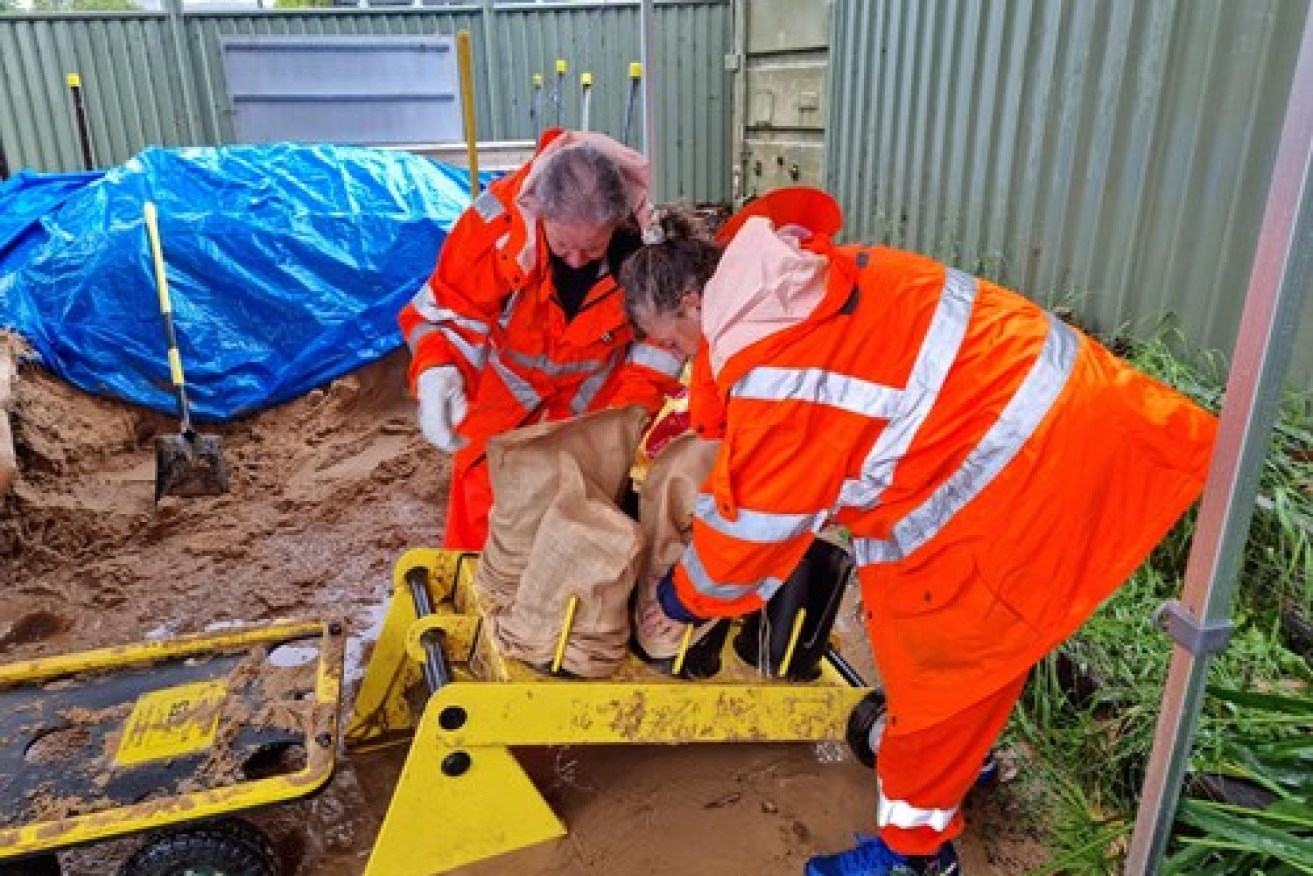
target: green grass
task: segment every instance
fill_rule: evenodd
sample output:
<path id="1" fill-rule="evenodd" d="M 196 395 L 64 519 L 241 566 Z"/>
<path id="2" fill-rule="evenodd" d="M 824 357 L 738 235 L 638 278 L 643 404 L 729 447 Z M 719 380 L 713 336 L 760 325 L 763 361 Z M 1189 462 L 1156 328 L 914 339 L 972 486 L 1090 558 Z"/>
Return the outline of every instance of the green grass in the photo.
<path id="1" fill-rule="evenodd" d="M 1223 740 L 1207 767 L 1210 771 L 1247 782 L 1275 796 L 1275 802 L 1261 809 L 1243 808 L 1214 800 L 1183 800 L 1177 822 L 1186 828 L 1179 833 L 1176 853 L 1169 858 L 1163 869 L 1165 876 L 1184 876 L 1195 873 L 1313 873 L 1313 697 L 1255 693 L 1245 689 L 1218 687 L 1209 690 L 1212 700 L 1233 712 L 1249 729 Z"/>

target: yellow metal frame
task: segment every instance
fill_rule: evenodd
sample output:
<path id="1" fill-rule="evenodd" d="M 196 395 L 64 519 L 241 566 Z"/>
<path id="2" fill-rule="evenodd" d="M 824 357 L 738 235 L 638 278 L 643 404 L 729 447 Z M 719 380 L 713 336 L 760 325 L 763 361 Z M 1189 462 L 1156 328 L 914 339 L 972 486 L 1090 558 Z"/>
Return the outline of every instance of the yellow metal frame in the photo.
<path id="1" fill-rule="evenodd" d="M 428 876 L 564 835 L 566 829 L 517 762 L 511 747 L 604 744 L 819 741 L 844 738 L 849 713 L 870 689 L 850 687 L 827 661 L 817 682 L 800 683 L 762 676 L 727 650 L 722 671 L 714 680 L 690 682 L 661 675 L 635 659 L 627 662 L 612 679 L 601 681 L 566 679 L 546 674 L 502 654 L 479 621 L 489 608 L 472 585 L 478 555 L 422 549 L 405 553 L 394 570 L 394 596 L 360 690 L 347 732 L 348 745 L 366 746 L 407 730 L 415 734 L 364 876 Z M 406 692 L 421 682 L 422 634 L 442 630 L 445 656 L 453 677 L 416 712 Z M 425 568 L 434 614 L 418 620 L 404 573 L 417 565 Z"/>
<path id="2" fill-rule="evenodd" d="M 79 673 L 138 667 L 160 661 L 319 636 L 321 641 L 315 700 L 311 724 L 307 732 L 307 762 L 301 770 L 288 774 L 63 819 L 0 830 L 0 860 L 110 839 L 141 831 L 220 816 L 237 811 L 302 798 L 321 788 L 331 778 L 335 763 L 336 733 L 345 641 L 344 627 L 339 621 L 315 623 L 284 623 L 231 633 L 188 636 L 166 641 L 148 642 L 26 661 L 0 666 L 0 686 L 38 683 Z"/>

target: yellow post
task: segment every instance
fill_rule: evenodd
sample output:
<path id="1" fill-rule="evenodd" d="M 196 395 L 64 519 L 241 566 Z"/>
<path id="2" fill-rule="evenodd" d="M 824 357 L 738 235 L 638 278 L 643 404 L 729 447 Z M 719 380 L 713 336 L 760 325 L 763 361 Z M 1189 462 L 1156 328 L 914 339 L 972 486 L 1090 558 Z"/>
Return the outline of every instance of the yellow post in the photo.
<path id="1" fill-rule="evenodd" d="M 678 652 L 672 667 L 672 675 L 678 676 L 681 672 L 689 649 L 691 646 L 695 626 L 692 622 L 685 625 Z"/>
<path id="2" fill-rule="evenodd" d="M 556 104 L 555 121 L 555 126 L 560 128 L 562 121 L 562 110 L 564 99 L 563 84 L 565 75 L 568 71 L 568 62 L 564 59 L 557 59 L 555 63 L 556 79 L 556 84 L 553 93 L 553 98 Z"/>
<path id="3" fill-rule="evenodd" d="M 806 609 L 799 609 L 794 621 L 786 650 L 778 670 L 778 677 L 785 677 L 788 673 L 806 616 Z"/>
<path id="4" fill-rule="evenodd" d="M 642 85 L 643 67 L 642 62 L 631 62 L 629 66 L 629 74 L 631 85 L 626 105 L 622 142 L 629 145 L 634 113 L 640 96 L 640 90 Z"/>
<path id="5" fill-rule="evenodd" d="M 469 30 L 461 30 L 457 34 L 458 63 L 462 100 L 463 119 L 470 177 L 470 186 L 471 200 L 478 196 L 479 190 L 476 118 L 475 114 L 472 53 L 472 43 Z"/>
<path id="6" fill-rule="evenodd" d="M 593 75 L 589 72 L 585 72 L 580 76 L 581 92 L 580 131 L 586 131 L 590 130 L 591 98 L 593 83 Z"/>
<path id="7" fill-rule="evenodd" d="M 556 673 L 560 671 L 577 610 L 579 599 L 578 595 L 571 595 L 566 608 L 565 621 L 558 640 L 551 668 L 552 673 Z"/>

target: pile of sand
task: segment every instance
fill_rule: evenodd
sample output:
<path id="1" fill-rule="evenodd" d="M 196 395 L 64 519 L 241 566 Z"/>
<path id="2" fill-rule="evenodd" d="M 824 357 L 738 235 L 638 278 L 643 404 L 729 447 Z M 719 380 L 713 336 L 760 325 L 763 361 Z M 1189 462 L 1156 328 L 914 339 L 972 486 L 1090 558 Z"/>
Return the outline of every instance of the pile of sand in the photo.
<path id="1" fill-rule="evenodd" d="M 389 586 L 391 562 L 405 546 L 435 542 L 439 533 L 438 511 L 447 476 L 446 460 L 418 437 L 404 386 L 404 361 L 394 356 L 287 405 L 243 422 L 200 429 L 222 435 L 233 491 L 223 497 L 153 500 L 154 435 L 176 431 L 177 423 L 152 412 L 87 396 L 34 366 L 25 366 L 15 388 L 13 415 L 20 477 L 0 508 L 0 609 L 0 659 L 112 644 L 233 622 L 338 615 L 365 626 Z M 5 636 L 37 613 L 46 618 L 38 635 Z"/>

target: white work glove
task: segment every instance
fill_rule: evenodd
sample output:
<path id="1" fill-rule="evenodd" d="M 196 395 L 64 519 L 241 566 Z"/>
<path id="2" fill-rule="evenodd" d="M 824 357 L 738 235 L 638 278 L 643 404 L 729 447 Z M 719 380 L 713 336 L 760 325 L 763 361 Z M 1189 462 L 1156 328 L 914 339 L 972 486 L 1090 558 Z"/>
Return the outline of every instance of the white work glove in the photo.
<path id="1" fill-rule="evenodd" d="M 456 433 L 455 429 L 466 417 L 468 405 L 459 368 L 452 366 L 440 366 L 426 369 L 418 377 L 416 386 L 419 405 L 419 419 L 421 430 L 426 439 L 440 450 L 453 453 L 465 446 L 469 441 Z"/>

